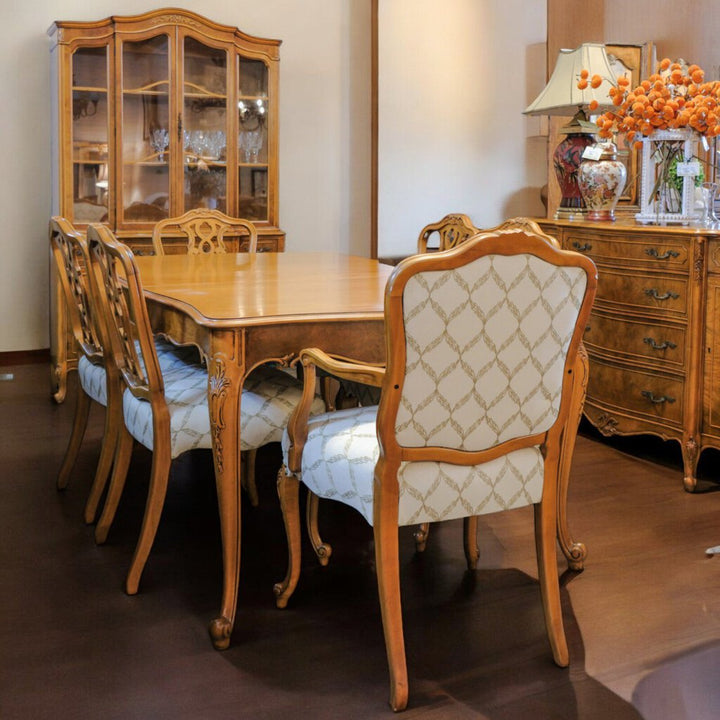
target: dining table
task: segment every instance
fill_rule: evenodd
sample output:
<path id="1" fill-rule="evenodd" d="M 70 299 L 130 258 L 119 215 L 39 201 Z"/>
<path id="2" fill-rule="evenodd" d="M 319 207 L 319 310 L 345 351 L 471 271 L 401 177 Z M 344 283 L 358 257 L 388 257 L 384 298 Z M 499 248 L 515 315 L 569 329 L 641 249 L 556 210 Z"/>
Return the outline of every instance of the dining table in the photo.
<path id="1" fill-rule="evenodd" d="M 318 347 L 327 352 L 367 362 L 382 363 L 385 358 L 384 317 L 384 291 L 393 268 L 370 258 L 326 252 L 271 252 L 185 255 L 143 256 L 135 257 L 153 331 L 180 345 L 194 345 L 199 349 L 208 365 L 208 398 L 222 547 L 223 584 L 220 614 L 211 621 L 209 629 L 214 648 L 227 649 L 234 626 L 239 587 L 241 550 L 240 407 L 243 382 L 252 369 L 263 363 L 272 362 L 287 366 L 303 348 Z"/>
<path id="2" fill-rule="evenodd" d="M 223 584 L 220 613 L 210 623 L 209 632 L 215 649 L 227 649 L 235 622 L 240 574 L 241 540 L 241 499 L 240 406 L 243 381 L 256 366 L 271 361 L 287 367 L 303 348 L 318 347 L 329 353 L 364 362 L 384 363 L 386 355 L 384 320 L 384 292 L 394 268 L 370 258 L 326 252 L 267 252 L 187 255 L 137 256 L 136 261 L 153 331 L 180 345 L 194 345 L 199 349 L 208 365 L 208 398 L 222 547 Z M 572 539 L 568 525 L 567 496 L 571 464 L 577 426 L 571 423 L 563 450 L 557 500 L 557 540 L 571 570 L 582 571 L 587 553 L 585 545 Z M 588 358 L 582 346 L 573 372 L 575 381 L 587 386 Z M 582 411 L 582 400 L 570 410 L 579 422 Z"/>

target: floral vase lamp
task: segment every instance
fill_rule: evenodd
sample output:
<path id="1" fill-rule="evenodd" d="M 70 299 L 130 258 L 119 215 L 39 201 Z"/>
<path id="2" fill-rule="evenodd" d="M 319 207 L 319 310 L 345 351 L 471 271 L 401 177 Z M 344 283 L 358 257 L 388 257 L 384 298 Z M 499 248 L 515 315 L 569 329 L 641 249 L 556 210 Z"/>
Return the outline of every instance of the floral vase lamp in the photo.
<path id="1" fill-rule="evenodd" d="M 597 118 L 598 134 L 601 139 L 608 140 L 618 133 L 624 133 L 628 143 L 635 142 L 643 149 L 640 212 L 636 214 L 636 221 L 644 223 L 676 223 L 687 224 L 697 219 L 694 210 L 694 187 L 702 178 L 703 173 L 696 151 L 698 140 L 702 140 L 707 150 L 707 139 L 720 135 L 720 81 L 704 82 L 704 71 L 696 65 L 691 65 L 685 69 L 681 63 L 663 59 L 657 72 L 632 90 L 627 78 L 621 77 L 616 79 L 608 93 L 614 107 Z M 588 83 L 588 73 L 584 72 L 578 82 L 578 87 Z"/>
<path id="2" fill-rule="evenodd" d="M 538 96 L 523 112 L 528 115 L 547 115 L 574 116 L 570 122 L 559 131 L 567 135 L 559 144 L 553 154 L 553 165 L 562 196 L 555 217 L 565 219 L 581 219 L 585 217 L 587 210 L 578 185 L 578 170 L 584 150 L 595 142 L 594 135 L 598 128 L 588 121 L 585 110 L 591 103 L 596 109 L 602 105 L 610 107 L 609 92 L 612 87 L 610 79 L 614 76 L 604 46 L 597 43 L 586 43 L 573 50 L 561 50 L 551 77 L 546 86 Z M 593 76 L 604 79 L 591 86 L 587 82 L 583 88 L 577 86 L 582 70 L 591 68 Z"/>

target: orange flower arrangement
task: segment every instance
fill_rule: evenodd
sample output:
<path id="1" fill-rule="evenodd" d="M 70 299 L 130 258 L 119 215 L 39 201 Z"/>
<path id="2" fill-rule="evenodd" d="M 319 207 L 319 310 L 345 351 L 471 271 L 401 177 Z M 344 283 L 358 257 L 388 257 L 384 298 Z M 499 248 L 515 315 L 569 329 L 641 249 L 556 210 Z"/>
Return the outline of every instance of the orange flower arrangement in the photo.
<path id="1" fill-rule="evenodd" d="M 633 142 L 637 135 L 650 136 L 657 130 L 667 130 L 688 128 L 709 138 L 720 134 L 720 81 L 704 82 L 704 72 L 698 65 L 690 65 L 684 73 L 681 65 L 666 58 L 661 61 L 658 71 L 632 90 L 626 76 L 611 80 L 612 86 L 609 93 L 614 108 L 606 112 L 597 119 L 598 135 L 602 138 L 610 138 L 617 133 L 625 133 L 628 142 Z M 589 86 L 597 89 L 604 79 L 597 75 L 590 78 L 588 71 L 582 70 L 577 86 L 582 90 Z M 591 112 L 599 107 L 594 99 L 588 106 Z"/>

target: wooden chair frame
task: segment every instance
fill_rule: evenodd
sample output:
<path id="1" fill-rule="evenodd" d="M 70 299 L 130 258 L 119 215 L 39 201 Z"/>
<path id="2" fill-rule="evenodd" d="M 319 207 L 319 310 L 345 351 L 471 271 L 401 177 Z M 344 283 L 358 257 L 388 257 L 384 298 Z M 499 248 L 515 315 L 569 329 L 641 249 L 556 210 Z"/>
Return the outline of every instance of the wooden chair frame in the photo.
<path id="1" fill-rule="evenodd" d="M 374 473 L 373 529 L 379 594 L 390 676 L 390 706 L 396 711 L 405 709 L 408 698 L 408 682 L 403 633 L 399 573 L 398 520 L 399 487 L 397 474 L 401 461 L 438 461 L 461 465 L 477 465 L 522 448 L 541 446 L 544 460 L 544 480 L 541 501 L 534 506 L 536 550 L 546 629 L 555 663 L 564 668 L 570 661 L 563 625 L 555 544 L 563 487 L 567 482 L 578 417 L 585 391 L 585 378 L 576 379 L 576 373 L 584 374 L 586 359 L 581 349 L 581 338 L 589 316 L 597 285 L 597 272 L 591 260 L 578 254 L 561 250 L 545 238 L 520 231 L 485 233 L 449 252 L 413 256 L 399 264 L 388 282 L 385 301 L 387 364 L 386 370 L 354 363 L 343 364 L 315 348 L 300 353 L 306 383 L 302 400 L 289 422 L 288 431 L 290 442 L 287 459 L 288 467 L 278 474 L 278 490 L 285 520 L 289 551 L 288 570 L 284 580 L 275 586 L 278 607 L 285 606 L 298 581 L 300 569 L 300 532 L 298 490 L 303 448 L 308 436 L 309 401 L 314 390 L 315 366 L 349 380 L 382 386 L 382 392 L 377 417 L 377 430 L 380 454 Z M 403 292 L 409 279 L 421 272 L 450 270 L 485 255 L 513 255 L 527 253 L 558 266 L 574 266 L 584 270 L 587 280 L 585 292 L 565 359 L 560 407 L 555 421 L 546 431 L 512 439 L 482 451 L 466 451 L 441 447 L 404 447 L 399 444 L 394 429 L 404 382 L 406 345 L 403 312 Z"/>
<path id="2" fill-rule="evenodd" d="M 187 242 L 184 250 L 189 254 L 208 253 L 226 253 L 225 237 L 238 236 L 249 236 L 248 252 L 257 252 L 257 230 L 255 224 L 248 220 L 231 217 L 217 210 L 197 208 L 176 217 L 163 219 L 154 226 L 152 236 L 153 249 L 156 255 L 166 254 L 163 239 L 170 237 L 185 237 Z"/>
<path id="3" fill-rule="evenodd" d="M 90 261 L 86 239 L 64 218 L 56 216 L 49 222 L 49 235 L 51 250 L 58 270 L 57 275 L 67 307 L 67 318 L 79 351 L 94 365 L 103 367 L 106 379 L 107 402 L 102 446 L 94 479 L 84 508 L 84 518 L 87 523 L 93 523 L 110 473 L 119 427 L 122 421 L 120 383 L 116 365 L 105 350 L 107 343 L 104 323 L 99 321 L 90 281 Z M 58 490 L 66 487 L 86 430 L 92 400 L 79 382 L 73 426 L 66 451 L 57 479 Z"/>

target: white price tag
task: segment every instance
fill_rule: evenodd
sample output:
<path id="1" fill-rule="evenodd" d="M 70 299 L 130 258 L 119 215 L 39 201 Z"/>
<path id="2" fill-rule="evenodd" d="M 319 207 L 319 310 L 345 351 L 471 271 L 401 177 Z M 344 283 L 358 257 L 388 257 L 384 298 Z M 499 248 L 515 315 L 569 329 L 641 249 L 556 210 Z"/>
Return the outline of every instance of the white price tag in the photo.
<path id="1" fill-rule="evenodd" d="M 687 162 L 678 162 L 676 168 L 677 175 L 681 177 L 694 177 L 700 175 L 700 165 L 698 161 L 689 161 Z"/>
<path id="2" fill-rule="evenodd" d="M 602 157 L 603 149 L 595 145 L 592 145 L 585 148 L 582 155 L 582 159 L 594 160 L 598 160 Z"/>

